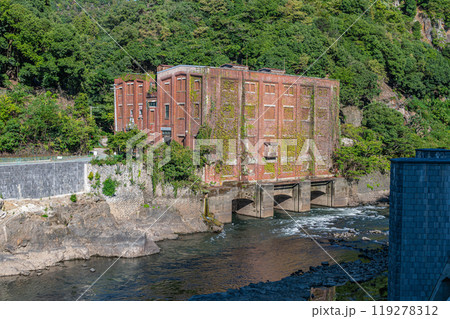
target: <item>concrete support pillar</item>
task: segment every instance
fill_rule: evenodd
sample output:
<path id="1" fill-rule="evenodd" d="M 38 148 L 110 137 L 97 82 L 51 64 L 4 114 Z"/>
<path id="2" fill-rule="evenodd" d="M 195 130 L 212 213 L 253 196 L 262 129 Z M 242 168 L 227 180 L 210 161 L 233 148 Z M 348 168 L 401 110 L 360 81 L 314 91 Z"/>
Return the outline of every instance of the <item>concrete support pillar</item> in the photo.
<path id="1" fill-rule="evenodd" d="M 308 180 L 303 181 L 299 182 L 298 187 L 297 195 L 298 200 L 296 200 L 297 204 L 297 208 L 296 211 L 301 212 L 303 212 L 310 211 L 311 205 L 311 182 Z"/>
<path id="2" fill-rule="evenodd" d="M 272 217 L 274 213 L 274 184 L 255 184 L 255 195 L 256 213 L 256 217 L 263 218 Z"/>
<path id="3" fill-rule="evenodd" d="M 216 191 L 208 194 L 207 201 L 209 213 L 213 214 L 215 219 L 216 219 L 222 223 L 231 223 L 232 219 L 232 195 L 226 192 L 222 193 Z"/>
<path id="4" fill-rule="evenodd" d="M 326 206 L 328 207 L 332 207 L 333 196 L 332 191 L 333 187 L 333 183 L 328 183 L 326 186 L 326 200 L 327 202 Z"/>
<path id="5" fill-rule="evenodd" d="M 331 185 L 331 207 L 344 207 L 348 206 L 349 202 L 349 184 L 346 180 L 345 178 L 336 178 Z"/>
<path id="6" fill-rule="evenodd" d="M 297 184 L 293 187 L 292 192 L 292 201 L 291 199 L 292 205 L 292 210 L 296 212 L 299 212 L 300 206 L 300 186 L 301 185 Z"/>

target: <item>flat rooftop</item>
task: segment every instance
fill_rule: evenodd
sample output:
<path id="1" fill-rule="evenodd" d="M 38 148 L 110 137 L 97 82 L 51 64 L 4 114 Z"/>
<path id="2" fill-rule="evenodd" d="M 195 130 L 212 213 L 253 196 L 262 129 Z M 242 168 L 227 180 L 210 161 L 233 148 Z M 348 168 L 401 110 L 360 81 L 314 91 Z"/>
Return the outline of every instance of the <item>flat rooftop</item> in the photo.
<path id="1" fill-rule="evenodd" d="M 286 73 L 282 74 L 277 72 L 273 72 L 261 71 L 262 70 L 277 70 L 279 69 L 266 68 L 262 68 L 259 70 L 252 70 L 244 68 L 241 66 L 235 68 L 231 67 L 215 67 L 211 66 L 191 65 L 177 65 L 157 72 L 157 74 L 161 74 L 165 72 L 173 70 L 177 68 L 194 68 L 215 69 L 219 69 L 223 70 L 240 72 L 251 73 L 266 74 L 282 76 L 286 76 L 298 78 L 305 78 L 325 80 L 337 82 L 341 82 L 337 79 L 322 78 L 316 77 L 306 76 L 287 74 Z M 231 63 L 225 65 L 232 65 Z"/>

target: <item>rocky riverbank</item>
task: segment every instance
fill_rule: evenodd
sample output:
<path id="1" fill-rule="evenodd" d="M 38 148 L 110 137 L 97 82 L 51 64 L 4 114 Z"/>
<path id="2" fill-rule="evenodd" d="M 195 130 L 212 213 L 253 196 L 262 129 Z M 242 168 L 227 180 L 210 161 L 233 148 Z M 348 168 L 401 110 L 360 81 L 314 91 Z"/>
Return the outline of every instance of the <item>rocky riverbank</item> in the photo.
<path id="1" fill-rule="evenodd" d="M 194 296 L 190 300 L 194 301 L 217 300 L 225 300 L 229 301 L 242 300 L 260 300 L 283 301 L 287 300 L 296 301 L 309 300 L 314 298 L 311 291 L 316 291 L 316 288 L 341 286 L 352 280 L 350 276 L 358 282 L 365 282 L 378 276 L 387 270 L 387 265 L 388 247 L 385 244 L 378 249 L 359 249 L 359 259 L 352 262 L 344 262 L 339 265 L 335 264 L 329 265 L 326 261 L 320 266 L 312 267 L 306 272 L 300 270 L 278 281 L 272 282 L 261 282 L 256 284 L 252 284 L 238 289 L 230 289 L 225 292 Z"/>
<path id="2" fill-rule="evenodd" d="M 92 194 L 78 195 L 77 202 L 72 202 L 68 196 L 37 200 L 10 200 L 2 201 L 3 210 L 0 221 L 0 276 L 17 275 L 29 275 L 30 271 L 41 270 L 63 261 L 75 259 L 88 259 L 92 256 L 119 257 L 127 258 L 144 256 L 160 252 L 156 242 L 165 239 L 174 239 L 183 234 L 220 230 L 216 225 L 210 225 L 203 219 L 201 207 L 191 204 L 187 198 L 176 198 L 168 194 L 164 197 L 145 196 L 134 193 L 134 197 L 126 199 L 106 198 Z M 117 205 L 128 206 L 128 209 L 120 209 Z"/>

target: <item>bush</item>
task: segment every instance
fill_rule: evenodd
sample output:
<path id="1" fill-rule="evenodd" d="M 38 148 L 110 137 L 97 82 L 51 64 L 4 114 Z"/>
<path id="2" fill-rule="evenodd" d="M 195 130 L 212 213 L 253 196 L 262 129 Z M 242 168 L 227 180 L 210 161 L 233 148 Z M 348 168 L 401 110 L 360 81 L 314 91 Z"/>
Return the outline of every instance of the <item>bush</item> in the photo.
<path id="1" fill-rule="evenodd" d="M 93 165 L 96 165 L 101 166 L 106 165 L 110 166 L 115 165 L 120 163 L 125 164 L 126 164 L 126 157 L 123 155 L 111 155 L 113 156 L 109 156 L 104 159 L 100 159 L 96 158 L 93 159 L 89 162 Z"/>
<path id="2" fill-rule="evenodd" d="M 173 186 L 176 195 L 178 188 L 189 187 L 194 191 L 200 190 L 199 189 L 201 182 L 196 173 L 196 168 L 193 162 L 193 152 L 191 149 L 183 147 L 182 145 L 174 141 L 170 142 L 170 161 L 160 168 L 158 167 L 160 161 L 164 159 L 168 145 L 163 145 L 156 150 L 154 154 L 154 158 L 152 180 L 153 189 L 155 189 L 157 184 L 161 183 L 167 183 Z"/>
<path id="3" fill-rule="evenodd" d="M 347 178 L 358 178 L 358 176 L 369 174 L 375 171 L 386 172 L 389 170 L 390 164 L 388 159 L 384 156 L 382 154 L 383 145 L 379 135 L 372 131 L 362 127 L 356 128 L 351 125 L 344 125 L 342 128 L 342 134 L 354 141 L 354 145 L 350 147 L 342 147 L 335 151 L 333 158 L 335 172 L 338 173 Z"/>
<path id="4" fill-rule="evenodd" d="M 88 176 L 88 178 L 91 182 L 93 180 L 94 176 L 93 172 L 91 171 Z"/>
<path id="5" fill-rule="evenodd" d="M 114 152 L 118 155 L 123 156 L 122 160 L 126 157 L 127 147 L 127 142 L 131 139 L 135 137 L 136 135 L 141 134 L 140 138 L 134 142 L 134 146 L 138 144 L 147 138 L 147 136 L 141 132 L 135 129 L 127 132 L 118 132 L 108 138 L 108 145 L 110 153 Z M 148 145 L 145 146 L 148 147 Z"/>
<path id="6" fill-rule="evenodd" d="M 102 193 L 106 196 L 110 197 L 114 196 L 116 191 L 116 187 L 118 186 L 118 182 L 112 179 L 110 178 L 112 177 L 108 177 L 103 183 Z"/>
<path id="7" fill-rule="evenodd" d="M 364 116 L 362 124 L 376 133 L 381 137 L 381 140 L 385 146 L 382 153 L 390 158 L 401 157 L 410 157 L 414 155 L 414 150 L 418 142 L 418 137 L 410 128 L 405 125 L 405 121 L 401 113 L 381 103 L 372 103 L 364 108 Z"/>
<path id="8" fill-rule="evenodd" d="M 77 198 L 76 194 L 72 194 L 70 197 L 70 200 L 75 203 L 76 201 L 77 203 Z"/>

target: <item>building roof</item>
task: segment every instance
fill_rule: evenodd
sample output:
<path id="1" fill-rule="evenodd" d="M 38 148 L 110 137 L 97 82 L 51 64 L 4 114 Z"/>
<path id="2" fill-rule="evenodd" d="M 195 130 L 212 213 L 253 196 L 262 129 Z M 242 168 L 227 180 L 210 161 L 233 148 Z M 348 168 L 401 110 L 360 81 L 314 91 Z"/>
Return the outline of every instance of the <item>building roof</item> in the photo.
<path id="1" fill-rule="evenodd" d="M 223 67 L 204 66 L 198 65 L 178 65 L 158 72 L 156 73 L 159 74 L 178 68 L 186 67 L 195 68 L 217 69 L 227 69 Z M 276 74 L 278 75 L 294 77 L 299 78 L 299 77 L 306 78 L 315 79 L 326 80 L 336 82 L 340 82 L 340 80 L 336 79 L 323 78 L 307 76 L 295 75 L 289 74 L 283 73 L 285 74 Z M 240 71 L 245 71 L 249 73 L 262 73 L 266 74 L 270 73 L 266 71 L 255 70 L 251 70 L 247 69 L 247 70 L 240 69 L 234 68 L 236 69 L 230 68 L 229 69 L 229 70 Z M 276 70 L 278 69 L 264 68 L 262 69 L 267 69 Z M 274 74 L 275 76 L 275 73 L 271 73 Z"/>

